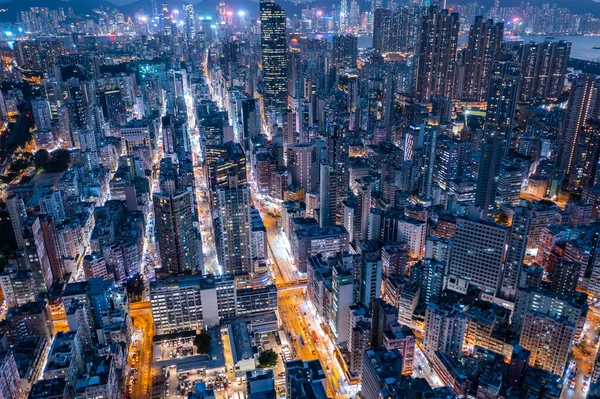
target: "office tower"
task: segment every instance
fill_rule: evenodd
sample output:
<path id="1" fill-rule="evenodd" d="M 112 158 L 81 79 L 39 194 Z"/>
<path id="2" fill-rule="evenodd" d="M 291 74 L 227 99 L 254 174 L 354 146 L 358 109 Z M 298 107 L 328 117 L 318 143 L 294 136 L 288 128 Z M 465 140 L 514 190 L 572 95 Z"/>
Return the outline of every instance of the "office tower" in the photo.
<path id="1" fill-rule="evenodd" d="M 246 185 L 239 182 L 235 174 L 230 174 L 227 187 L 217 187 L 216 194 L 216 201 L 218 212 L 218 217 L 215 221 L 215 237 L 218 257 L 225 273 L 240 275 L 250 273 L 252 269 L 252 258 L 250 212 L 250 191 Z"/>
<path id="2" fill-rule="evenodd" d="M 496 295 L 501 282 L 505 249 L 509 236 L 509 229 L 505 226 L 482 220 L 475 221 L 458 217 L 456 225 L 456 233 L 453 239 L 454 243 L 448 269 L 449 279 L 448 287 L 453 290 L 462 291 L 466 290 L 468 285 L 473 285 L 484 291 L 488 292 L 492 295 Z"/>
<path id="3" fill-rule="evenodd" d="M 593 116 L 593 110 L 597 108 L 596 103 L 600 103 L 600 96 L 597 96 L 596 77 L 592 75 L 578 80 L 571 87 L 565 117 L 561 129 L 559 140 L 559 146 L 556 158 L 558 166 L 565 172 L 564 177 L 565 181 L 562 185 L 569 191 L 574 191 L 577 187 L 577 177 L 572 175 L 576 170 L 575 166 L 579 160 L 576 154 L 577 145 L 582 128 L 589 117 Z"/>
<path id="4" fill-rule="evenodd" d="M 295 399 L 306 398 L 325 399 L 328 397 L 326 392 L 327 380 L 326 374 L 319 360 L 317 359 L 308 361 L 296 360 L 285 362 L 285 384 L 286 388 L 285 393 L 286 398 Z"/>
<path id="5" fill-rule="evenodd" d="M 347 31 L 349 27 L 349 17 L 348 4 L 347 0 L 341 0 L 340 7 L 340 14 L 339 29 L 342 33 Z"/>
<path id="6" fill-rule="evenodd" d="M 526 251 L 527 238 L 530 228 L 532 214 L 532 210 L 526 206 L 517 206 L 514 211 L 509 237 L 504 268 L 502 277 L 502 281 L 500 295 L 505 299 L 513 301 L 519 284 L 521 271 Z"/>
<path id="7" fill-rule="evenodd" d="M 425 323 L 423 343 L 423 350 L 428 356 L 433 357 L 438 351 L 454 358 L 458 358 L 462 357 L 462 349 L 467 326 L 467 319 L 465 314 L 446 305 L 438 305 L 431 302 L 427 308 L 425 316 Z"/>
<path id="8" fill-rule="evenodd" d="M 533 102 L 557 99 L 563 90 L 566 70 L 571 48 L 571 43 L 562 40 L 557 42 L 551 42 L 547 41 L 542 43 L 531 42 L 524 45 L 522 50 L 521 61 L 521 74 L 522 78 L 519 90 L 518 98 L 520 102 Z"/>
<path id="9" fill-rule="evenodd" d="M 552 313 L 546 314 L 532 311 L 525 316 L 519 344 L 524 348 L 531 352 L 531 356 L 529 360 L 529 365 L 558 375 L 562 375 L 570 353 L 573 339 L 575 332 L 575 326 L 563 317 L 559 317 Z"/>
<path id="10" fill-rule="evenodd" d="M 37 130 L 52 130 L 52 115 L 50 105 L 47 99 L 37 99 L 31 100 L 31 106 L 35 124 Z"/>
<path id="11" fill-rule="evenodd" d="M 191 4 L 184 4 L 183 7 L 183 14 L 185 27 L 184 32 L 187 45 L 191 45 L 195 37 L 196 31 L 196 23 L 193 5 Z"/>
<path id="12" fill-rule="evenodd" d="M 470 26 L 468 43 L 465 51 L 464 60 L 465 73 L 462 94 L 461 98 L 468 100 L 481 101 L 486 101 L 488 98 L 488 92 L 490 80 L 492 73 L 492 67 L 500 54 L 504 30 L 503 23 L 494 23 L 492 19 L 486 20 L 481 16 L 476 16 L 474 24 Z"/>
<path id="13" fill-rule="evenodd" d="M 306 193 L 316 190 L 319 186 L 319 167 L 316 143 L 307 142 L 309 143 L 287 144 L 287 165 L 291 179 L 291 185 L 305 189 Z"/>
<path id="14" fill-rule="evenodd" d="M 359 3 L 355 0 L 351 0 L 350 7 L 349 28 L 351 31 L 355 31 L 359 28 L 360 24 L 360 7 Z"/>
<path id="15" fill-rule="evenodd" d="M 333 38 L 333 63 L 339 67 L 350 68 L 356 68 L 356 61 L 358 57 L 358 46 L 357 37 L 353 35 L 335 35 Z M 344 3 L 347 0 L 343 0 Z"/>
<path id="16" fill-rule="evenodd" d="M 492 136 L 482 145 L 477 180 L 477 185 L 475 199 L 475 205 L 481 208 L 486 214 L 490 207 L 494 204 L 497 191 L 498 177 L 503 151 L 503 145 L 500 138 L 496 136 Z"/>
<path id="17" fill-rule="evenodd" d="M 454 13 L 450 14 L 448 10 L 441 10 L 432 5 L 422 17 L 414 80 L 414 94 L 417 100 L 426 103 L 431 101 L 435 97 L 442 97 L 451 98 L 454 78 L 459 27 L 458 14 Z"/>
<path id="18" fill-rule="evenodd" d="M 273 113 L 280 114 L 286 108 L 287 98 L 287 47 L 286 14 L 279 4 L 270 0 L 261 0 L 260 5 L 261 37 L 261 49 L 263 84 L 263 99 L 265 116 Z"/>
<path id="19" fill-rule="evenodd" d="M 513 149 L 512 134 L 516 105 L 517 93 L 520 76 L 518 65 L 512 62 L 497 61 L 493 65 L 488 94 L 484 136 L 486 139 L 493 136 L 500 139 L 500 143 L 503 147 L 503 154 L 507 154 L 512 147 Z"/>
<path id="20" fill-rule="evenodd" d="M 157 239 L 160 256 L 160 269 L 163 274 L 175 275 L 186 272 L 197 272 L 200 266 L 200 256 L 198 252 L 198 233 L 194 227 L 195 217 L 193 206 L 192 192 L 187 190 L 178 190 L 175 183 L 170 181 L 167 175 L 168 169 L 165 164 L 164 172 L 161 164 L 161 192 L 153 193 L 153 198 Z"/>

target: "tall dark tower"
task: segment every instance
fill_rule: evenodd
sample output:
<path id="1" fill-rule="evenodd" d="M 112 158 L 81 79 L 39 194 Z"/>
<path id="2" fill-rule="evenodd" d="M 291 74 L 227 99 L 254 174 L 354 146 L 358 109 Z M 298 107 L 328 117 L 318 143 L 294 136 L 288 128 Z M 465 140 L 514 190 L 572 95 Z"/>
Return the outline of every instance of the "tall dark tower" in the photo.
<path id="1" fill-rule="evenodd" d="M 261 44 L 263 87 L 263 93 L 264 111 L 266 115 L 281 114 L 286 107 L 287 99 L 287 44 L 286 21 L 286 13 L 276 2 L 267 0 L 261 0 L 260 5 L 261 33 Z"/>
<path id="2" fill-rule="evenodd" d="M 414 83 L 414 93 L 417 101 L 428 103 L 435 97 L 442 97 L 451 98 L 455 71 L 459 26 L 458 13 L 449 14 L 448 10 L 441 10 L 435 6 L 431 6 L 422 18 L 420 35 L 417 54 Z"/>
<path id="3" fill-rule="evenodd" d="M 465 55 L 465 74 L 462 98 L 470 100 L 483 101 L 487 100 L 488 89 L 494 61 L 497 60 L 501 50 L 504 28 L 503 23 L 494 23 L 493 20 L 484 20 L 482 16 L 477 16 L 473 25 L 471 25 L 469 33 L 469 39 Z"/>

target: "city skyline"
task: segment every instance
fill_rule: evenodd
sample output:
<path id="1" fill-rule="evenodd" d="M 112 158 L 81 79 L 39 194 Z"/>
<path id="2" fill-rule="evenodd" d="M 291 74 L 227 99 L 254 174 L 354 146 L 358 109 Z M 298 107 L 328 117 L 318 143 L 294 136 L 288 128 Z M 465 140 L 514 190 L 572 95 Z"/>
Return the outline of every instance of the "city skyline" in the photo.
<path id="1" fill-rule="evenodd" d="M 140 7 L 55 3 L 47 7 L 40 0 L 36 5 L 7 9 L 0 37 L 0 355 L 0 396 L 9 398 L 208 399 L 347 399 L 438 398 L 567 399 L 600 398 L 600 63 L 589 56 L 600 48 L 600 17 L 579 5 L 511 2 L 342 0 L 331 3 L 254 2 L 176 5 L 152 0 Z"/>

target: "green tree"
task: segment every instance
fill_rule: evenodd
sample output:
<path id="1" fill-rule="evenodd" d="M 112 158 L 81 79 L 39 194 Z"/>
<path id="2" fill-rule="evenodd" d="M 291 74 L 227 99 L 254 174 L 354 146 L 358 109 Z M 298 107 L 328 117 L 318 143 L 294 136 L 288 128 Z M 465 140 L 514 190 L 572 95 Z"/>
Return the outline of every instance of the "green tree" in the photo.
<path id="1" fill-rule="evenodd" d="M 43 167 L 50 157 L 48 151 L 44 149 L 40 149 L 35 153 L 33 158 L 34 164 L 37 168 Z"/>
<path id="2" fill-rule="evenodd" d="M 130 302 L 138 302 L 142 300 L 143 292 L 144 294 L 145 284 L 144 277 L 139 273 L 129 279 L 125 281 L 125 286 Z"/>
<path id="3" fill-rule="evenodd" d="M 27 168 L 32 165 L 26 160 L 21 158 L 18 159 L 12 163 L 11 167 L 11 171 L 16 173 L 19 174 L 21 173 Z"/>
<path id="4" fill-rule="evenodd" d="M 51 173 L 58 172 L 62 172 L 67 170 L 70 162 L 70 155 L 68 151 L 63 149 L 59 149 L 52 152 L 50 159 L 45 163 L 44 168 L 46 171 Z"/>
<path id="5" fill-rule="evenodd" d="M 206 332 L 202 332 L 202 333 L 196 335 L 194 341 L 194 345 L 196 346 L 198 354 L 208 354 L 210 350 L 211 342 L 211 335 L 207 334 Z"/>
<path id="6" fill-rule="evenodd" d="M 278 354 L 274 351 L 270 349 L 262 352 L 258 357 L 259 367 L 264 368 L 273 368 L 277 365 L 278 359 Z"/>

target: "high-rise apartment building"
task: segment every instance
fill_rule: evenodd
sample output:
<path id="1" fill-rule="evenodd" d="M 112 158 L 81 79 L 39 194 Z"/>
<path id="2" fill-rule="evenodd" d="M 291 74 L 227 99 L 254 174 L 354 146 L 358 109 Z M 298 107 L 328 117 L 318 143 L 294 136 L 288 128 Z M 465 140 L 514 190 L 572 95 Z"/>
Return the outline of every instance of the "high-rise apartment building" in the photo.
<path id="1" fill-rule="evenodd" d="M 251 272 L 252 268 L 252 257 L 250 211 L 250 191 L 246 185 L 238 183 L 237 176 L 232 174 L 229 178 L 229 183 L 227 187 L 218 187 L 216 191 L 216 200 L 218 216 L 215 220 L 215 235 L 218 258 L 226 273 L 239 275 Z"/>
<path id="2" fill-rule="evenodd" d="M 587 119 L 593 116 L 594 110 L 600 108 L 595 104 L 600 104 L 600 96 L 597 96 L 598 88 L 596 82 L 596 76 L 590 75 L 577 81 L 571 86 L 565 117 L 561 128 L 559 140 L 559 146 L 556 159 L 559 167 L 564 173 L 565 180 L 563 186 L 569 191 L 576 189 L 578 180 L 576 176 L 571 175 L 578 169 L 573 167 L 578 163 L 578 156 L 576 153 L 577 146 L 582 129 Z"/>
<path id="3" fill-rule="evenodd" d="M 552 42 L 548 41 L 541 43 L 530 42 L 523 46 L 521 58 L 521 73 L 522 79 L 520 85 L 518 98 L 520 102 L 528 102 L 543 101 L 557 98 L 563 90 L 568 60 L 571 49 L 571 43 L 562 40 L 557 42 Z"/>
<path id="4" fill-rule="evenodd" d="M 431 102 L 433 98 L 438 97 L 451 98 L 454 79 L 459 26 L 458 14 L 439 9 L 432 5 L 422 17 L 414 80 L 414 94 L 417 100 L 424 103 Z"/>
<path id="5" fill-rule="evenodd" d="M 307 192 L 313 191 L 319 187 L 319 165 L 318 161 L 317 148 L 315 143 L 308 142 L 308 143 L 287 144 L 287 163 L 292 185 L 303 189 Z"/>
<path id="6" fill-rule="evenodd" d="M 346 68 L 356 68 L 356 61 L 358 57 L 358 38 L 353 35 L 335 35 L 333 38 L 333 63 L 338 66 Z"/>
<path id="7" fill-rule="evenodd" d="M 519 281 L 526 250 L 527 242 L 527 237 L 530 227 L 532 215 L 532 210 L 525 206 L 517 206 L 514 212 L 510 231 L 506 256 L 502 278 L 501 289 L 500 293 L 503 298 L 513 301 L 515 297 L 517 288 L 519 287 Z"/>
<path id="8" fill-rule="evenodd" d="M 575 326 L 566 319 L 551 313 L 548 314 L 532 311 L 525 316 L 521 333 L 520 341 L 520 345 L 531 352 L 531 356 L 529 360 L 529 365 L 558 375 L 562 375 L 571 351 L 572 344 L 575 331 Z"/>
<path id="9" fill-rule="evenodd" d="M 461 98 L 465 99 L 479 101 L 486 101 L 488 98 L 488 91 L 492 69 L 495 60 L 497 60 L 500 54 L 504 30 L 504 23 L 496 23 L 492 20 L 486 20 L 481 16 L 476 16 L 474 24 L 470 26 L 468 43 L 466 49 L 464 63 L 464 78 Z"/>
<path id="10" fill-rule="evenodd" d="M 512 145 L 512 130 L 513 130 L 517 96 L 520 76 L 520 72 L 517 64 L 512 62 L 499 61 L 494 63 L 491 72 L 489 88 L 487 100 L 487 106 L 484 138 L 499 137 L 499 143 L 503 149 L 503 154 L 507 154 Z"/>
<path id="11" fill-rule="evenodd" d="M 425 334 L 423 340 L 423 350 L 429 356 L 433 357 L 438 351 L 455 358 L 460 358 L 462 355 L 462 349 L 467 326 L 467 319 L 465 314 L 446 305 L 438 305 L 431 302 L 427 308 L 425 316 Z"/>
<path id="12" fill-rule="evenodd" d="M 195 216 L 192 205 L 192 192 L 185 190 L 178 191 L 154 193 L 153 198 L 156 229 L 156 238 L 158 242 L 158 248 L 160 255 L 160 268 L 162 273 L 177 275 L 184 272 L 196 272 L 200 266 L 200 257 L 198 251 L 198 232 L 194 226 Z"/>

